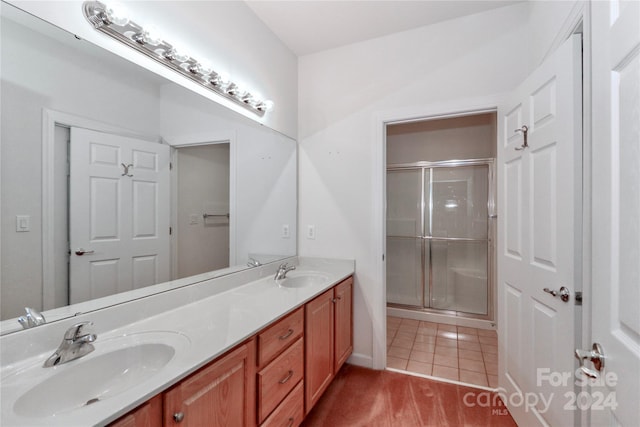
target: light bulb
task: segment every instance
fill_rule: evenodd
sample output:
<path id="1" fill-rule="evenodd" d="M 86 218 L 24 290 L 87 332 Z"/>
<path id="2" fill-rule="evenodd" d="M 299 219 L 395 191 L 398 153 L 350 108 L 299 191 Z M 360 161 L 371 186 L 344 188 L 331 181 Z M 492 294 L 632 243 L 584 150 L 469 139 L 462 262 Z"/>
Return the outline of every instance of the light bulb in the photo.
<path id="1" fill-rule="evenodd" d="M 227 94 L 232 95 L 230 96 L 235 96 L 241 91 L 235 83 L 231 83 L 227 86 L 226 90 Z"/>
<path id="2" fill-rule="evenodd" d="M 213 69 L 209 64 L 205 63 L 201 63 L 199 62 L 196 66 L 196 71 L 200 74 L 204 76 L 207 76 L 213 73 Z"/>
<path id="3" fill-rule="evenodd" d="M 274 107 L 274 102 L 270 100 L 264 100 L 260 105 L 259 104 L 257 108 L 262 111 L 272 111 Z"/>
<path id="4" fill-rule="evenodd" d="M 190 58 L 190 55 L 177 49 L 175 47 L 164 53 L 164 57 L 169 60 L 174 60 L 182 63 L 186 61 Z"/>
<path id="5" fill-rule="evenodd" d="M 220 88 L 223 86 L 224 82 L 224 81 L 219 74 L 215 74 L 209 78 L 208 81 L 210 84 L 218 88 Z"/>
<path id="6" fill-rule="evenodd" d="M 148 45 L 156 46 L 162 43 L 162 38 L 155 27 L 150 27 L 149 29 L 145 30 L 142 34 L 142 38 L 145 44 L 150 44 Z"/>
<path id="7" fill-rule="evenodd" d="M 118 26 L 126 26 L 130 21 L 128 15 L 128 11 L 121 5 L 116 3 L 106 5 L 105 9 L 105 13 L 108 20 L 111 23 Z"/>

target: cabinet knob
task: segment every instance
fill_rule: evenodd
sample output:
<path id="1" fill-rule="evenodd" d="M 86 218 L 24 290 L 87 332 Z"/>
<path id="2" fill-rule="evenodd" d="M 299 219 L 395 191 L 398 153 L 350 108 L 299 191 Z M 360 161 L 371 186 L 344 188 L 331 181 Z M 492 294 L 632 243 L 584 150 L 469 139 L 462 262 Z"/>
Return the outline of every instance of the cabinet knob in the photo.
<path id="1" fill-rule="evenodd" d="M 173 414 L 173 418 L 175 422 L 180 423 L 184 418 L 184 413 L 182 412 L 178 412 Z"/>

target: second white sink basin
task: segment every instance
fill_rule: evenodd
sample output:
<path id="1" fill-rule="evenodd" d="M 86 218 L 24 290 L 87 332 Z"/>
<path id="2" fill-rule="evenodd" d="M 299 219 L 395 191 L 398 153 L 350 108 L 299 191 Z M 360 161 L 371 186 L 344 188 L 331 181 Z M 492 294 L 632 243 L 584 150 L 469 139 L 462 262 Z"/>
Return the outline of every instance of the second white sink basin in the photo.
<path id="1" fill-rule="evenodd" d="M 123 336 L 106 340 L 101 344 L 99 340 L 95 342 L 96 350 L 84 357 L 53 368 L 37 368 L 45 378 L 17 399 L 14 406 L 15 414 L 26 417 L 47 417 L 89 406 L 119 394 L 153 377 L 175 357 L 176 351 L 188 344 L 189 340 L 183 335 L 167 332 L 150 332 Z"/>
<path id="2" fill-rule="evenodd" d="M 278 281 L 278 285 L 282 287 L 289 288 L 301 288 L 314 285 L 321 285 L 327 283 L 329 279 L 326 275 L 317 273 L 303 272 L 298 273 L 290 273 L 284 280 Z"/>

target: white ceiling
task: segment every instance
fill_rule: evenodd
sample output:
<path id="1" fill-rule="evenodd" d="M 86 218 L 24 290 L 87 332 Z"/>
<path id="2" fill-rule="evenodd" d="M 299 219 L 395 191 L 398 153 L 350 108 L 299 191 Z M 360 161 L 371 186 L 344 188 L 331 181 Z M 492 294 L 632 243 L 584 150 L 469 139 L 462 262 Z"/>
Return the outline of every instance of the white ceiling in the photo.
<path id="1" fill-rule="evenodd" d="M 423 26 L 496 8 L 510 5 L 524 0 L 409 0 L 308 0 L 286 1 L 262 0 L 246 0 L 247 4 L 266 25 L 295 53 L 300 56 Z"/>

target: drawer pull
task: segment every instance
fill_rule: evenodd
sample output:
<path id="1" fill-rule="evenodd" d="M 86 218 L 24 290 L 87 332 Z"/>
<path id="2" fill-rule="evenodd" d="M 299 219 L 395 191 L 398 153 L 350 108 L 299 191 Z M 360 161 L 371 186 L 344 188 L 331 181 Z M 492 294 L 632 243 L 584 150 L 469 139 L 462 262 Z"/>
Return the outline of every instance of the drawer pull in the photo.
<path id="1" fill-rule="evenodd" d="M 291 379 L 294 373 L 294 371 L 289 369 L 288 374 L 286 377 L 279 381 L 280 384 L 284 384 Z"/>
<path id="2" fill-rule="evenodd" d="M 290 416 L 288 426 L 286 427 L 292 427 L 294 423 L 294 419 L 295 418 L 291 417 Z"/>
<path id="3" fill-rule="evenodd" d="M 294 330 L 293 329 L 289 329 L 287 333 L 279 337 L 280 340 L 284 340 L 290 337 L 294 332 Z"/>

